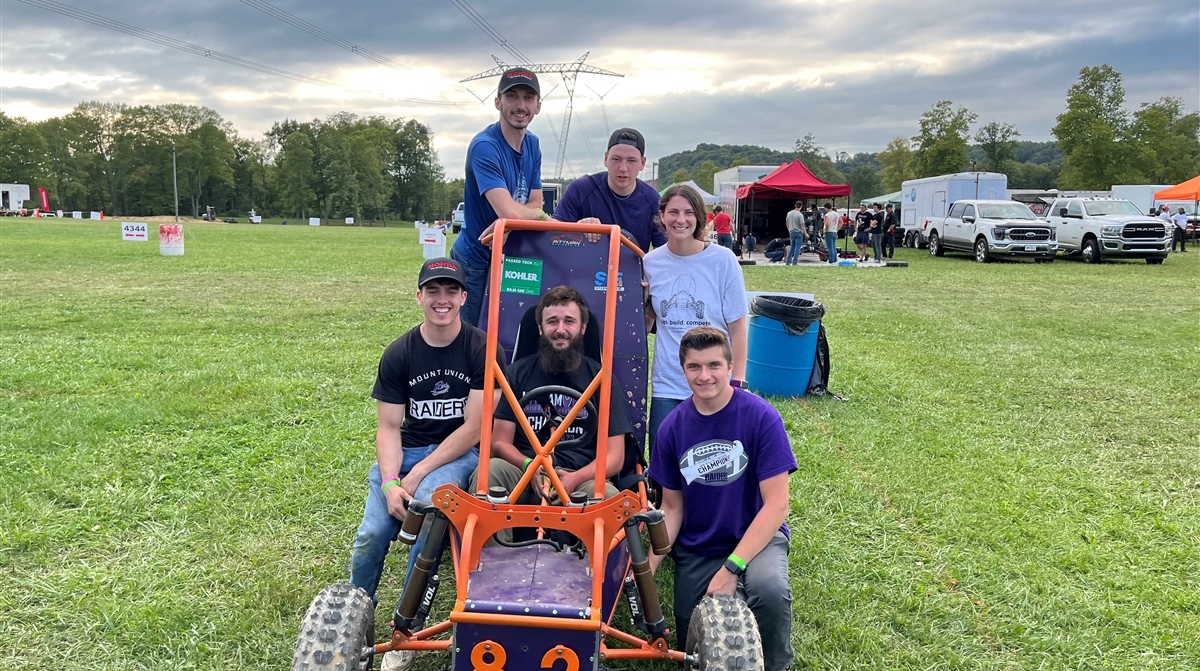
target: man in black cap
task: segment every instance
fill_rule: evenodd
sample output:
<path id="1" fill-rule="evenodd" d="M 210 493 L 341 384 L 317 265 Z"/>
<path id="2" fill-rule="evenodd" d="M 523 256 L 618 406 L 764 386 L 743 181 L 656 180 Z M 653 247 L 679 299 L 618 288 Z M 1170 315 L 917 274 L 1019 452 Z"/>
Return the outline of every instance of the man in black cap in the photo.
<path id="1" fill-rule="evenodd" d="M 377 401 L 376 462 L 371 468 L 363 518 L 356 534 L 352 553 L 350 581 L 375 598 L 388 549 L 400 531 L 409 499 L 431 501 L 434 489 L 449 482 L 465 489 L 478 464 L 478 444 L 482 413 L 486 334 L 459 319 L 466 298 L 464 273 L 459 263 L 447 257 L 428 260 L 421 269 L 416 299 L 424 314 L 424 321 L 390 344 L 381 356 L 372 395 Z M 412 664 L 413 651 L 398 651 L 385 654 L 383 669 L 402 669 Z M 406 584 L 423 541 L 423 535 L 409 551 Z"/>
<path id="2" fill-rule="evenodd" d="M 666 244 L 665 234 L 653 223 L 658 213 L 659 195 L 655 189 L 637 177 L 646 164 L 644 136 L 633 128 L 620 128 L 611 135 L 604 156 L 606 171 L 585 176 L 571 182 L 556 207 L 553 219 L 566 222 L 616 224 L 629 233 L 643 251 Z"/>
<path id="3" fill-rule="evenodd" d="M 463 266 L 467 298 L 461 319 L 472 325 L 478 325 L 492 250 L 480 244 L 479 237 L 499 218 L 543 220 L 549 218 L 542 210 L 541 152 L 538 138 L 527 130 L 535 115 L 541 111 L 540 87 L 535 73 L 524 67 L 513 67 L 501 74 L 495 105 L 500 114 L 500 120 L 476 135 L 467 149 L 464 199 L 464 221 L 461 233 L 450 250 L 451 257 Z"/>

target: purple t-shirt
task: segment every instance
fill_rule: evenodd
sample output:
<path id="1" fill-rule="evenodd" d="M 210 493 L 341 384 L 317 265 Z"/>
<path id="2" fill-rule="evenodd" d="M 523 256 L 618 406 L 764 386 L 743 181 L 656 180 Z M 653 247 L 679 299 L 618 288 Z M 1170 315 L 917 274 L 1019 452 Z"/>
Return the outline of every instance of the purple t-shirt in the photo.
<path id="1" fill-rule="evenodd" d="M 659 195 L 650 185 L 637 179 L 635 189 L 629 196 L 617 196 L 608 185 L 607 171 L 584 176 L 571 182 L 556 207 L 554 217 L 557 221 L 575 222 L 588 217 L 594 217 L 606 224 L 616 224 L 631 234 L 638 245 L 644 252 L 649 252 L 652 244 L 656 247 L 665 246 L 666 236 L 654 221 L 658 215 Z"/>
<path id="2" fill-rule="evenodd" d="M 710 557 L 726 556 L 733 551 L 763 505 L 759 483 L 779 474 L 795 472 L 797 464 L 781 417 L 771 405 L 754 394 L 734 388 L 734 394 L 725 408 L 712 415 L 702 415 L 689 397 L 666 417 L 659 430 L 648 474 L 664 488 L 681 491 L 683 496 L 683 521 L 676 543 L 694 554 Z M 786 522 L 779 529 L 790 538 Z"/>

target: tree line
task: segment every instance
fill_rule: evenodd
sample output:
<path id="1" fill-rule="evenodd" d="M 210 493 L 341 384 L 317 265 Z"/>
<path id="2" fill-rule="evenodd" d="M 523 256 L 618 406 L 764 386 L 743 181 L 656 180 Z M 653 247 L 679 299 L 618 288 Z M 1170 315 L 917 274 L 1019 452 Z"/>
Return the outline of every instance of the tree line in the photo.
<path id="1" fill-rule="evenodd" d="M 462 195 L 449 193 L 433 143 L 432 129 L 418 121 L 341 113 L 306 122 L 289 119 L 274 124 L 260 140 L 243 137 L 213 109 L 192 105 L 129 106 L 117 103 L 83 102 L 66 115 L 35 123 L 0 113 L 0 181 L 46 187 L 55 209 L 89 211 L 102 210 L 131 217 L 174 213 L 175 205 L 172 158 L 177 179 L 180 213 L 199 217 L 209 205 L 222 214 L 244 214 L 253 209 L 266 216 L 378 219 L 430 219 L 444 217 Z"/>
<path id="2" fill-rule="evenodd" d="M 776 165 L 800 158 L 816 176 L 829 183 L 850 184 L 855 197 L 868 198 L 898 190 L 904 180 L 970 170 L 983 170 L 1007 174 L 1010 188 L 1107 190 L 1114 184 L 1175 184 L 1200 174 L 1200 113 L 1187 111 L 1181 98 L 1166 97 L 1127 113 L 1121 73 L 1106 64 L 1081 69 L 1078 81 L 1067 91 L 1066 110 L 1056 118 L 1052 142 L 1023 142 L 1015 125 L 994 120 L 974 128 L 979 115 L 948 100 L 938 102 L 920 116 L 915 137 L 895 136 L 882 152 L 830 155 L 811 133 L 797 140 L 789 153 L 756 146 L 699 144 L 696 149 L 665 156 L 659 162 L 660 174 L 669 175 L 671 183 L 694 179 L 700 186 L 711 189 L 715 172 L 739 165 Z"/>

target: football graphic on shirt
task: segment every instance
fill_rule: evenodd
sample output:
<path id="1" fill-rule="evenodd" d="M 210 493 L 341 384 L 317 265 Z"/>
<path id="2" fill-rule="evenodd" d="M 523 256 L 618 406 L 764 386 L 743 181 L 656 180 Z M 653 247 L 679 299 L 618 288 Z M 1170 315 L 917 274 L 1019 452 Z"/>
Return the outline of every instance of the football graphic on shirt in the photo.
<path id="1" fill-rule="evenodd" d="M 741 441 L 730 441 L 715 439 L 694 445 L 684 452 L 679 462 L 680 470 L 687 484 L 700 484 L 710 486 L 724 486 L 733 482 L 740 478 L 748 466 L 748 459 Z"/>

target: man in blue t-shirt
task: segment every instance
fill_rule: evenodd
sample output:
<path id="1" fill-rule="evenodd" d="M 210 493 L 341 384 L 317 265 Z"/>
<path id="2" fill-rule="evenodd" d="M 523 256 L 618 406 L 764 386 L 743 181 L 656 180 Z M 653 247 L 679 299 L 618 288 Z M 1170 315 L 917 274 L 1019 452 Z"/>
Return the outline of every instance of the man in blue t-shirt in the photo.
<path id="1" fill-rule="evenodd" d="M 654 188 L 636 177 L 646 164 L 644 136 L 633 128 L 621 128 L 611 135 L 604 157 L 606 172 L 587 175 L 571 182 L 556 207 L 553 218 L 558 221 L 591 224 L 617 224 L 630 235 L 643 251 L 666 244 L 665 233 L 654 223 L 658 214 L 659 195 Z"/>
<path id="2" fill-rule="evenodd" d="M 541 152 L 538 138 L 526 130 L 541 107 L 539 82 L 536 75 L 527 68 L 513 67 L 501 74 L 495 105 L 500 114 L 500 120 L 474 136 L 467 150 L 464 198 L 464 225 L 450 252 L 451 258 L 463 265 L 466 281 L 466 301 L 461 314 L 463 322 L 478 325 L 492 250 L 480 244 L 479 237 L 499 218 L 543 220 L 549 218 L 542 210 Z"/>
<path id="3" fill-rule="evenodd" d="M 787 559 L 789 530 L 785 522 L 789 509 L 788 475 L 798 468 L 781 417 L 773 407 L 750 392 L 731 387 L 732 351 L 724 333 L 708 325 L 689 330 L 681 340 L 678 356 L 693 395 L 670 413 L 659 428 L 648 475 L 662 486 L 662 506 L 675 564 L 674 596 L 675 630 L 681 646 L 686 644 L 692 611 L 704 596 L 717 593 L 735 594 L 746 601 L 757 621 L 767 671 L 790 668 L 795 658 L 791 644 L 791 594 Z M 651 568 L 656 569 L 662 557 L 651 555 Z"/>

